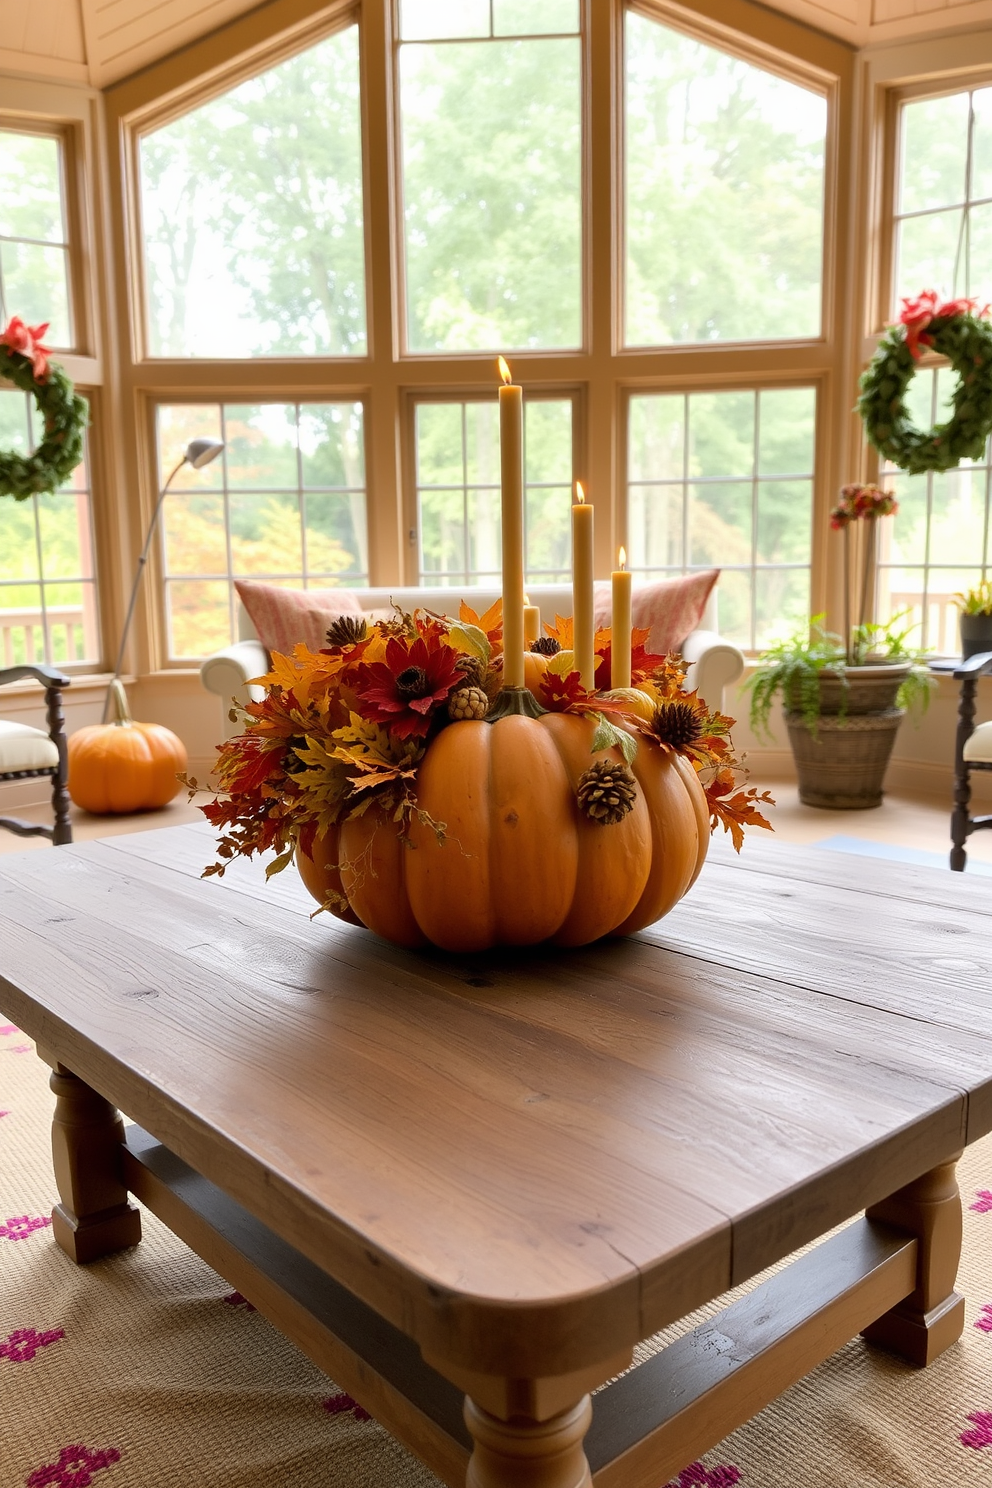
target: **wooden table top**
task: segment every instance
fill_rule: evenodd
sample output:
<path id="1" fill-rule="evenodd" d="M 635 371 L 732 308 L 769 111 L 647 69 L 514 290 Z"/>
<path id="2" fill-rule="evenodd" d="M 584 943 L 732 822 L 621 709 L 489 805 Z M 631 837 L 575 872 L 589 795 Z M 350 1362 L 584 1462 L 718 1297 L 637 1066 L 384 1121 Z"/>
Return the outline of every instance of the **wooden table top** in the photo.
<path id="1" fill-rule="evenodd" d="M 427 1353 L 495 1373 L 537 1374 L 582 1366 L 641 1339 L 902 1185 L 992 1129 L 992 941 L 987 880 L 750 840 L 739 859 L 716 843 L 697 886 L 671 915 L 636 937 L 577 950 L 460 956 L 403 951 L 325 915 L 310 921 L 313 905 L 292 869 L 266 884 L 260 866 L 236 863 L 222 881 L 198 877 L 213 855 L 209 828 L 185 826 L 0 859 L 0 1010 L 177 1154 L 419 1342 Z"/>

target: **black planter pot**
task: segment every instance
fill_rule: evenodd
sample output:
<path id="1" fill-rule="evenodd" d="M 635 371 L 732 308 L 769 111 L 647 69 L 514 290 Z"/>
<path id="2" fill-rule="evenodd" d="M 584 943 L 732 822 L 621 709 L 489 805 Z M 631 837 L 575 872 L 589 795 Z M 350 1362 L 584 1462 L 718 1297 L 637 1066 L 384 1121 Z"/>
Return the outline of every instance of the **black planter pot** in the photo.
<path id="1" fill-rule="evenodd" d="M 962 649 L 962 658 L 966 660 L 972 656 L 985 652 L 992 652 L 992 613 L 978 613 L 974 614 L 961 612 L 959 619 Z"/>

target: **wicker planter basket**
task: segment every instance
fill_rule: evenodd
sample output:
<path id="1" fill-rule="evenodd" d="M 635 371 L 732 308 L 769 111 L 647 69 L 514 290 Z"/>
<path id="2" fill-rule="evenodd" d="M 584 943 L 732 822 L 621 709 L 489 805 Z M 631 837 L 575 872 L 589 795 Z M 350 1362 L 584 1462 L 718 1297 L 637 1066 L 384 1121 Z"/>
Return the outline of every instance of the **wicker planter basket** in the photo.
<path id="1" fill-rule="evenodd" d="M 910 669 L 907 664 L 858 667 L 847 672 L 847 689 L 836 672 L 821 672 L 821 710 L 815 738 L 796 711 L 786 711 L 785 715 L 798 775 L 800 802 L 825 809 L 869 809 L 882 804 L 884 776 L 905 710 L 894 706 L 898 690 Z M 838 716 L 846 694 L 845 716 Z"/>

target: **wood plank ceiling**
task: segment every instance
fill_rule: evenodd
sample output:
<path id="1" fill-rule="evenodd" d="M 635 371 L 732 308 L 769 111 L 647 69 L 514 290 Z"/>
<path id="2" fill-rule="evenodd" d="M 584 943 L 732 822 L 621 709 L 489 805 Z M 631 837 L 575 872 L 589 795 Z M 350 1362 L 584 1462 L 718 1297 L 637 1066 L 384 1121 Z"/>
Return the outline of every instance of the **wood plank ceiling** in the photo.
<path id="1" fill-rule="evenodd" d="M 259 0 L 30 0 L 0 0 L 0 73 L 11 73 L 105 87 L 135 72 L 257 6 Z M 858 47 L 992 23 L 992 0 L 765 0 L 779 10 Z"/>

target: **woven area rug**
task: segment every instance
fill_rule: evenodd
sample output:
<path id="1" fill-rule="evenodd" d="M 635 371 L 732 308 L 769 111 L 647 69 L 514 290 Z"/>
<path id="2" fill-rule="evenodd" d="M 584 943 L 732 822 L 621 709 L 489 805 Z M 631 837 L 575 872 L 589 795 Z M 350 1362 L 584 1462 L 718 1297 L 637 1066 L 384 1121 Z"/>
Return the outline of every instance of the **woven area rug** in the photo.
<path id="1" fill-rule="evenodd" d="M 141 1246 L 85 1268 L 74 1267 L 52 1241 L 48 1217 L 54 1197 L 48 1132 L 53 1100 L 31 1042 L 10 1025 L 0 1025 L 0 1488 L 337 1488 L 432 1488 L 437 1482 L 353 1401 L 291 1346 L 238 1294 L 146 1212 Z M 965 1246 L 958 1286 L 969 1302 L 964 1338 L 929 1369 L 920 1372 L 855 1340 L 699 1462 L 686 1466 L 671 1488 L 947 1488 L 992 1483 L 992 1142 L 992 1137 L 971 1148 L 958 1168 L 965 1205 Z"/>

